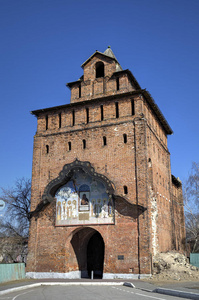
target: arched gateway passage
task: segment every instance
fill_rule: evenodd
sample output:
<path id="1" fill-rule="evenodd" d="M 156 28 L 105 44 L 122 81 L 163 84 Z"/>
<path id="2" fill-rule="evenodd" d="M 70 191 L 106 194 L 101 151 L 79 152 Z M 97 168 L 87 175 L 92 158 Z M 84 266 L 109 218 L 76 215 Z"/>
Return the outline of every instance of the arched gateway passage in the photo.
<path id="1" fill-rule="evenodd" d="M 71 239 L 71 244 L 74 250 L 78 264 L 79 269 L 81 272 L 81 277 L 84 278 L 91 278 L 93 271 L 93 277 L 96 278 L 102 278 L 103 276 L 104 253 L 105 247 L 103 239 L 100 233 L 92 228 L 86 227 L 88 228 L 85 228 L 81 229 L 74 234 L 72 240 Z"/>
<path id="2" fill-rule="evenodd" d="M 100 232 L 97 232 L 93 234 L 88 243 L 87 250 L 87 265 L 88 275 L 91 279 L 92 271 L 93 273 L 94 278 L 101 278 L 103 277 L 103 273 L 104 255 L 104 242 L 102 236 L 98 233 Z"/>

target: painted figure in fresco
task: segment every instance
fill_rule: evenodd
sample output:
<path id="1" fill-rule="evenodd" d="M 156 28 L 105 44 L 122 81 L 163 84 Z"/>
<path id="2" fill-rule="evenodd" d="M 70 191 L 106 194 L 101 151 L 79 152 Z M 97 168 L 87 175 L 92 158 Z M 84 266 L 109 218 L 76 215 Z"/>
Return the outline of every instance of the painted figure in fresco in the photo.
<path id="1" fill-rule="evenodd" d="M 109 199 L 108 206 L 108 213 L 109 217 L 112 217 L 112 204 L 110 200 Z"/>
<path id="2" fill-rule="evenodd" d="M 97 205 L 95 203 L 94 208 L 94 216 L 97 217 Z"/>
<path id="3" fill-rule="evenodd" d="M 72 216 L 74 220 L 77 216 L 77 210 L 76 206 L 77 208 L 76 200 L 73 200 L 72 203 L 73 204 L 72 209 Z"/>
<path id="4" fill-rule="evenodd" d="M 91 216 L 94 217 L 95 215 L 94 210 L 95 200 L 93 198 L 91 208 Z"/>
<path id="5" fill-rule="evenodd" d="M 86 194 L 83 194 L 81 201 L 81 205 L 88 205 L 88 197 L 87 199 Z"/>
<path id="6" fill-rule="evenodd" d="M 66 201 L 63 201 L 62 204 L 62 211 L 63 213 L 61 219 L 65 219 L 63 220 L 67 219 L 66 212 Z"/>
<path id="7" fill-rule="evenodd" d="M 98 217 L 102 217 L 102 206 L 101 199 L 98 199 L 98 203 L 97 210 Z"/>
<path id="8" fill-rule="evenodd" d="M 57 207 L 57 220 L 61 220 L 61 203 L 59 200 Z"/>
<path id="9" fill-rule="evenodd" d="M 103 217 L 106 218 L 108 217 L 108 208 L 107 201 L 105 198 L 103 201 L 102 213 L 103 211 Z"/>

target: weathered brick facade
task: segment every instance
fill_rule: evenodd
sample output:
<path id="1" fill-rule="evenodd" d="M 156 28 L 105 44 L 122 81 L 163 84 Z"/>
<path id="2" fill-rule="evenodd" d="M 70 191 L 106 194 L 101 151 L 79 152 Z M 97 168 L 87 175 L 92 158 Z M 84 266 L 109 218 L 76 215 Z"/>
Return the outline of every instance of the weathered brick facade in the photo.
<path id="1" fill-rule="evenodd" d="M 141 88 L 130 71 L 122 69 L 109 47 L 104 53 L 96 51 L 82 66 L 84 73 L 80 80 L 67 84 L 71 90 L 71 104 L 39 110 L 32 112 L 38 119 L 37 131 L 34 140 L 32 177 L 31 220 L 27 269 L 30 275 L 37 277 L 45 272 L 45 276 L 63 276 L 71 278 L 86 276 L 91 276 L 91 270 L 99 276 L 96 259 L 101 260 L 101 270 L 104 278 L 113 277 L 132 277 L 136 274 L 144 275 L 151 273 L 153 255 L 159 252 L 163 252 L 174 249 L 183 251 L 185 234 L 183 205 L 181 184 L 175 177 L 171 176 L 170 161 L 170 154 L 167 147 L 167 136 L 173 132 L 149 93 Z M 113 201 L 114 221 L 108 223 L 96 217 L 96 221 L 105 223 L 85 223 L 58 226 L 56 222 L 58 208 L 56 192 L 71 179 L 74 183 L 79 171 L 89 175 L 95 183 L 95 177 L 107 187 L 107 197 Z M 84 221 L 89 215 L 79 209 L 79 214 Z M 100 215 L 102 219 L 102 211 L 105 219 L 106 210 L 101 206 Z M 76 218 L 71 216 L 69 211 L 67 219 Z M 80 190 L 76 194 L 80 195 Z"/>

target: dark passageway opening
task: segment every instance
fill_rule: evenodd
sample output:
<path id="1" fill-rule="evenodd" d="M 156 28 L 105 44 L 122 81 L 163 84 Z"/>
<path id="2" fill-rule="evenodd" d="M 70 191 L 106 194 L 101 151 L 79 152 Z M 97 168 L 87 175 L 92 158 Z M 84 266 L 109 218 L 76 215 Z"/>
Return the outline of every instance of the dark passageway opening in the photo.
<path id="1" fill-rule="evenodd" d="M 87 265 L 88 275 L 91 279 L 92 277 L 92 271 L 94 280 L 96 278 L 102 279 L 103 275 L 104 254 L 104 242 L 102 237 L 99 232 L 97 232 L 93 234 L 88 243 L 87 248 Z"/>

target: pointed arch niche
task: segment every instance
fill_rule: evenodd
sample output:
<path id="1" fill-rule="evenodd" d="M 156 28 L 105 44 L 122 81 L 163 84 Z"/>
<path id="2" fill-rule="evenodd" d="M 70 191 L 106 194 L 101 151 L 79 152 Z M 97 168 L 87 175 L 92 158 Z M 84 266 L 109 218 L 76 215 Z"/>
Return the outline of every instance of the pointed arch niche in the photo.
<path id="1" fill-rule="evenodd" d="M 50 182 L 47 186 L 42 197 L 44 203 L 48 203 L 56 200 L 56 226 L 86 225 L 95 224 L 114 224 L 114 205 L 112 196 L 114 191 L 113 185 L 108 178 L 103 175 L 96 173 L 94 169 L 89 162 L 82 162 L 77 160 L 72 163 L 65 165 L 57 178 Z"/>

